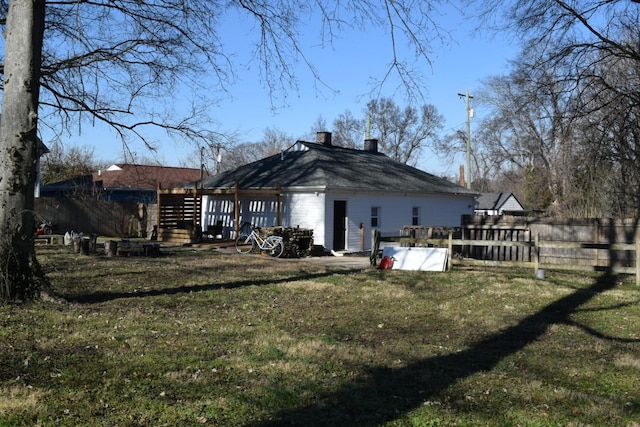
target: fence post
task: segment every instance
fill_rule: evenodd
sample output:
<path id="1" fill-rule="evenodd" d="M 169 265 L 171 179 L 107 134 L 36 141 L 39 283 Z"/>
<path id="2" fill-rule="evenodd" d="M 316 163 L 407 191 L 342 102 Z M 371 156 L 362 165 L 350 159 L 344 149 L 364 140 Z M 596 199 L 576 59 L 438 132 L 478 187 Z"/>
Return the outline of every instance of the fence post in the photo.
<path id="1" fill-rule="evenodd" d="M 537 274 L 539 267 L 540 260 L 539 239 L 539 232 L 535 232 L 534 243 L 534 274 Z"/>
<path id="2" fill-rule="evenodd" d="M 371 244 L 370 261 L 370 265 L 375 266 L 377 263 L 377 253 L 379 249 L 379 245 L 380 243 L 379 239 L 380 235 L 380 232 L 374 228 L 372 228 L 371 233 Z"/>
<path id="3" fill-rule="evenodd" d="M 635 249 L 635 261 L 636 259 L 635 268 L 635 276 L 636 274 L 635 282 L 636 286 L 640 286 L 640 234 L 636 228 Z"/>
<path id="4" fill-rule="evenodd" d="M 452 269 L 453 249 L 453 229 L 450 228 L 448 232 L 448 252 L 449 254 L 447 262 L 447 271 L 451 271 Z"/>
<path id="5" fill-rule="evenodd" d="M 600 222 L 599 218 L 595 218 L 595 230 L 594 243 L 599 244 L 600 242 Z M 595 266 L 597 267 L 599 264 L 599 250 L 597 246 L 594 252 L 595 252 Z M 608 242 L 610 245 L 611 243 L 610 238 Z"/>

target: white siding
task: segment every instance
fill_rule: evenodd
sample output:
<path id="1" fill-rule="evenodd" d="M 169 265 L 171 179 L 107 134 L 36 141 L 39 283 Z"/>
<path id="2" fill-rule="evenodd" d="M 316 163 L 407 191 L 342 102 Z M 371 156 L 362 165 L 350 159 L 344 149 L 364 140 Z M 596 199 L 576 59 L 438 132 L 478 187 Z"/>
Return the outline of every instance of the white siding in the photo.
<path id="1" fill-rule="evenodd" d="M 325 245 L 325 194 L 321 192 L 314 192 L 312 193 L 294 193 L 286 194 L 283 198 L 283 204 L 282 225 L 295 227 L 298 226 L 301 228 L 312 229 L 314 234 L 314 245 Z"/>
<path id="2" fill-rule="evenodd" d="M 364 250 L 370 249 L 371 223 L 371 207 L 376 206 L 380 208 L 378 229 L 382 234 L 391 235 L 398 235 L 401 229 L 406 225 L 411 225 L 412 219 L 412 207 L 418 207 L 420 212 L 420 225 L 445 226 L 460 226 L 461 215 L 473 213 L 474 197 L 425 195 L 421 197 L 407 195 L 337 194 L 327 195 L 327 215 L 325 235 L 325 247 L 331 248 L 333 241 L 333 200 L 347 200 L 347 235 L 346 250 L 357 251 L 361 249 L 361 233 L 364 233 Z"/>
<path id="3" fill-rule="evenodd" d="M 412 207 L 418 207 L 420 215 L 419 224 L 426 226 L 460 226 L 461 215 L 473 213 L 474 198 L 470 196 L 449 196 L 427 195 L 423 196 L 401 195 L 378 195 L 371 193 L 364 194 L 353 192 L 336 193 L 311 192 L 307 193 L 291 193 L 283 195 L 281 210 L 282 225 L 312 229 L 314 233 L 314 244 L 323 246 L 328 249 L 333 248 L 334 218 L 334 200 L 346 200 L 346 236 L 345 249 L 351 251 L 361 251 L 361 236 L 364 236 L 364 249 L 369 251 L 371 244 L 371 207 L 376 206 L 380 208 L 379 225 L 378 230 L 385 235 L 397 235 L 404 225 L 412 225 Z M 234 227 L 234 197 L 203 196 L 203 229 L 219 220 L 223 221 L 223 233 L 225 238 L 232 238 Z M 258 226 L 275 226 L 277 219 L 277 206 L 275 197 L 262 200 L 255 198 L 241 198 L 241 213 L 240 224 L 246 221 Z"/>
<path id="4" fill-rule="evenodd" d="M 524 209 L 522 207 L 515 197 L 511 196 L 510 196 L 500 208 L 500 210 L 499 214 L 502 214 L 504 210 L 511 211 L 519 211 Z"/>

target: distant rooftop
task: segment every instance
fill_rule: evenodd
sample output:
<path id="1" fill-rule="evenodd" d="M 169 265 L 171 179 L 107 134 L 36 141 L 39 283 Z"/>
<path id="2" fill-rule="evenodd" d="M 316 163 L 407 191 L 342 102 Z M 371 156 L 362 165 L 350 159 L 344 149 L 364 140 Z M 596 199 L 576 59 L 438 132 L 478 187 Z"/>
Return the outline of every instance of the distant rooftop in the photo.
<path id="1" fill-rule="evenodd" d="M 190 168 L 156 166 L 132 164 L 115 164 L 104 170 L 92 173 L 93 183 L 102 182 L 101 187 L 109 189 L 127 189 L 156 190 L 159 184 L 164 188 L 174 188 L 187 183 L 196 181 L 200 179 L 200 169 Z"/>

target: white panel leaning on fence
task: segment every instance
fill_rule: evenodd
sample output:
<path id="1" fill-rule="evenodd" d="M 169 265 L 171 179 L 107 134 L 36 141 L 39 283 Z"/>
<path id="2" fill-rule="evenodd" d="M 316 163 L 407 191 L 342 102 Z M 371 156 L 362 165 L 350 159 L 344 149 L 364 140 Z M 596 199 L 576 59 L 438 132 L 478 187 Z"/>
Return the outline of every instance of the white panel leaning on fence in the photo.
<path id="1" fill-rule="evenodd" d="M 434 271 L 445 271 L 447 260 L 448 250 L 444 248 L 420 247 L 398 247 L 388 246 L 383 249 L 382 257 L 388 256 L 394 259 L 392 269 L 403 270 Z"/>

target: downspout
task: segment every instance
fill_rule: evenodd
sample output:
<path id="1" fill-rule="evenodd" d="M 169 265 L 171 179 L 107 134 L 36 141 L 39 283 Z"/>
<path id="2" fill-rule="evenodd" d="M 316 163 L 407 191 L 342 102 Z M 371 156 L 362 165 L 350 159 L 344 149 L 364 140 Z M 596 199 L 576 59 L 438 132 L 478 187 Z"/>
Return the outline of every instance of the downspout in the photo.
<path id="1" fill-rule="evenodd" d="M 239 217 L 240 219 L 239 207 L 240 203 L 239 198 L 239 185 L 237 181 L 236 181 L 235 185 L 234 204 L 234 212 L 235 232 L 235 236 L 238 237 L 239 235 Z"/>
<path id="2" fill-rule="evenodd" d="M 277 189 L 276 199 L 277 203 L 277 226 L 281 226 L 282 225 L 281 218 L 281 187 L 279 183 L 276 187 Z"/>

